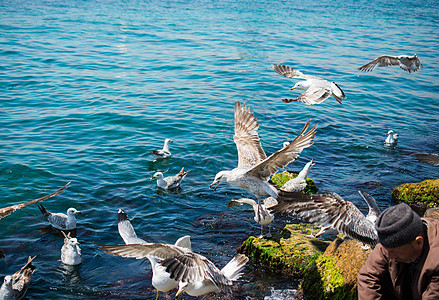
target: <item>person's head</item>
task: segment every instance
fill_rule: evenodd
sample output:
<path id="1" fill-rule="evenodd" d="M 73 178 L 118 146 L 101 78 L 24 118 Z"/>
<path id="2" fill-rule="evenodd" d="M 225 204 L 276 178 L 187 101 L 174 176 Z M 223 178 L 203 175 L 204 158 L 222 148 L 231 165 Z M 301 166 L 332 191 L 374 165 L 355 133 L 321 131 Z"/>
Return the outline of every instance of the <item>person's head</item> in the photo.
<path id="1" fill-rule="evenodd" d="M 424 243 L 423 226 L 421 218 L 406 204 L 403 203 L 387 209 L 379 216 L 375 224 L 378 234 L 378 240 L 384 248 L 390 259 L 394 259 L 399 262 L 410 263 L 416 260 L 422 253 Z"/>

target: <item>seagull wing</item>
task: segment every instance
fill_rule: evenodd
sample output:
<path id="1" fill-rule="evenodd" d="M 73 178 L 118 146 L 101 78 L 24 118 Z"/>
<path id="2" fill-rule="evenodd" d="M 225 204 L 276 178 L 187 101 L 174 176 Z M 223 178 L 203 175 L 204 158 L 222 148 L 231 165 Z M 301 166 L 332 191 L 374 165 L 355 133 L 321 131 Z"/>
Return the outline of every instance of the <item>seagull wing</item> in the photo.
<path id="1" fill-rule="evenodd" d="M 19 204 L 3 208 L 0 208 L 0 219 L 1 219 L 9 215 L 13 212 L 17 210 L 27 206 L 44 200 L 53 197 L 62 193 L 67 187 L 70 183 L 69 181 L 67 184 L 60 188 L 56 191 L 50 194 L 40 198 L 26 202 Z"/>
<path id="2" fill-rule="evenodd" d="M 368 218 L 373 216 L 376 219 L 381 213 L 381 211 L 376 200 L 370 194 L 365 191 L 360 189 L 359 192 L 359 193 L 366 202 L 367 203 L 369 208 L 369 212 L 367 216 Z"/>
<path id="3" fill-rule="evenodd" d="M 278 168 L 283 168 L 288 164 L 295 161 L 304 148 L 310 147 L 313 143 L 313 140 L 315 136 L 317 125 L 316 125 L 307 132 L 306 132 L 310 124 L 310 120 L 308 120 L 302 130 L 299 134 L 290 144 L 283 148 L 277 151 L 261 162 L 246 172 L 250 175 L 268 180 L 268 178 L 278 170 Z"/>
<path id="4" fill-rule="evenodd" d="M 255 165 L 266 158 L 266 155 L 261 145 L 258 134 L 258 130 L 259 126 L 257 120 L 254 116 L 254 113 L 251 113 L 249 108 L 246 108 L 244 103 L 241 107 L 241 102 L 235 102 L 235 128 L 234 141 L 237 147 L 238 153 L 238 167 L 249 167 Z"/>
<path id="5" fill-rule="evenodd" d="M 62 213 L 50 213 L 47 217 L 48 221 L 55 227 L 59 229 L 66 229 L 66 223 L 68 218 L 66 214 Z"/>
<path id="6" fill-rule="evenodd" d="M 306 75 L 301 72 L 302 71 L 297 70 L 285 65 L 281 65 L 273 64 L 272 66 L 275 71 L 279 74 L 288 78 L 293 79 L 297 78 L 306 79 L 321 79 L 321 78 L 309 75 Z"/>
<path id="7" fill-rule="evenodd" d="M 439 166 L 439 156 L 438 154 L 428 153 L 413 153 L 412 156 L 415 156 L 416 159 L 421 162 L 429 164 L 435 166 Z"/>
<path id="8" fill-rule="evenodd" d="M 291 197 L 291 193 L 286 193 L 281 191 L 279 194 L 279 204 L 271 209 L 274 213 L 294 213 L 299 217 L 310 223 L 324 227 L 332 228 L 352 238 L 364 243 L 374 246 L 378 241 L 378 237 L 373 223 L 369 221 L 353 203 L 345 200 L 336 193 L 325 193 L 313 195 L 302 194 L 300 195 L 296 193 L 294 197 Z"/>
<path id="9" fill-rule="evenodd" d="M 298 96 L 294 101 L 301 102 L 312 105 L 313 104 L 319 104 L 331 96 L 332 92 L 329 88 L 324 87 L 320 86 L 312 85 L 303 93 Z"/>
<path id="10" fill-rule="evenodd" d="M 172 245 L 167 244 L 151 243 L 146 243 L 144 244 L 116 245 L 104 245 L 98 244 L 99 249 L 117 256 L 121 256 L 127 258 L 133 258 L 140 259 L 145 258 L 149 256 L 162 260 L 170 258 L 177 256 L 182 255 L 188 251 L 187 249 Z"/>
<path id="11" fill-rule="evenodd" d="M 126 213 L 121 209 L 120 209 L 117 215 L 118 230 L 120 235 L 126 244 L 138 244 L 147 243 L 145 240 L 138 238 L 136 233 Z"/>
<path id="12" fill-rule="evenodd" d="M 238 206 L 245 204 L 248 204 L 252 206 L 256 206 L 258 204 L 253 199 L 245 198 L 240 198 L 242 199 L 234 200 L 230 200 L 227 205 L 228 208 Z"/>
<path id="13" fill-rule="evenodd" d="M 399 58 L 395 56 L 383 55 L 364 65 L 358 68 L 358 70 L 366 72 L 370 72 L 376 67 L 380 67 L 391 66 L 400 65 L 400 63 Z"/>
<path id="14" fill-rule="evenodd" d="M 189 282 L 208 280 L 211 280 L 215 285 L 221 289 L 225 288 L 227 286 L 232 284 L 231 280 L 225 277 L 222 273 L 213 263 L 203 256 L 189 251 L 188 253 L 167 259 L 161 262 L 161 266 L 166 267 L 166 272 L 170 273 L 170 277 L 176 281 Z"/>
<path id="15" fill-rule="evenodd" d="M 410 73 L 413 72 L 417 71 L 418 69 L 422 67 L 422 65 L 417 55 L 411 56 L 405 56 L 405 55 L 399 57 L 400 68 Z"/>
<path id="16" fill-rule="evenodd" d="M 272 197 L 268 197 L 264 199 L 264 204 L 267 209 L 268 209 L 278 204 L 278 201 L 274 198 Z"/>

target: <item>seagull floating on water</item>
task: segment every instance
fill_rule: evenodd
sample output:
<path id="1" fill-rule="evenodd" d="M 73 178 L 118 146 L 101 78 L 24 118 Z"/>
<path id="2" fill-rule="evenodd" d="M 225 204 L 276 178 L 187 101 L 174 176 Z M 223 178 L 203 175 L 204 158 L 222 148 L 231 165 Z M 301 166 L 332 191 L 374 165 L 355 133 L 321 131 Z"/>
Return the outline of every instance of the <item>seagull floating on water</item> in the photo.
<path id="1" fill-rule="evenodd" d="M 258 134 L 258 130 L 259 126 L 255 117 L 245 105 L 235 101 L 235 128 L 234 141 L 237 147 L 238 153 L 238 166 L 231 170 L 224 170 L 217 173 L 210 187 L 215 185 L 215 190 L 221 182 L 226 182 L 248 190 L 258 198 L 258 205 L 260 210 L 260 195 L 267 195 L 277 199 L 278 195 L 276 188 L 268 183 L 269 178 L 281 168 L 285 167 L 287 164 L 295 161 L 303 149 L 310 147 L 313 143 L 317 127 L 317 124 L 307 132 L 309 127 L 310 121 L 308 120 L 302 130 L 298 135 L 290 144 L 267 157 L 261 145 Z"/>
<path id="2" fill-rule="evenodd" d="M 39 204 L 39 208 L 42 213 L 53 227 L 60 230 L 72 230 L 76 228 L 76 219 L 75 214 L 80 213 L 82 212 L 78 211 L 74 208 L 69 208 L 67 211 L 67 215 L 63 213 L 52 213 L 48 211 L 47 210 L 42 204 Z"/>
<path id="3" fill-rule="evenodd" d="M 28 261 L 21 269 L 12 275 L 8 275 L 4 277 L 4 281 L 0 289 L 0 299 L 11 300 L 20 299 L 24 298 L 28 289 L 31 279 L 36 267 L 32 263 L 36 256 L 32 257 L 29 256 Z"/>
<path id="4" fill-rule="evenodd" d="M 178 288 L 178 281 L 170 278 L 171 274 L 167 272 L 165 268 L 160 264 L 161 259 L 153 256 L 146 256 L 149 260 L 151 264 L 153 273 L 152 278 L 152 284 L 157 291 L 156 300 L 159 296 L 159 292 L 165 293 L 170 291 L 170 290 Z M 118 230 L 120 235 L 124 241 L 126 245 L 135 244 L 148 244 L 145 240 L 138 238 L 136 233 L 126 213 L 121 209 L 119 209 L 117 217 L 118 226 Z M 190 236 L 185 236 L 178 239 L 174 245 L 180 247 L 185 248 L 191 251 L 191 245 Z"/>
<path id="5" fill-rule="evenodd" d="M 64 241 L 64 245 L 62 246 L 61 253 L 61 260 L 64 264 L 74 266 L 74 265 L 78 265 L 82 263 L 81 250 L 79 246 L 80 243 L 78 242 L 77 238 L 74 238 L 70 237 L 70 232 L 66 235 L 63 230 L 62 232 L 65 238 Z"/>
<path id="6" fill-rule="evenodd" d="M 420 68 L 422 68 L 422 65 L 417 55 L 415 54 L 412 56 L 404 55 L 396 56 L 384 55 L 380 56 L 372 61 L 358 68 L 358 70 L 366 72 L 370 72 L 376 67 L 395 66 L 399 65 L 401 69 L 410 73 L 416 71 Z"/>
<path id="7" fill-rule="evenodd" d="M 181 182 L 185 176 L 186 176 L 189 171 L 184 172 L 184 166 L 179 173 L 173 176 L 165 177 L 164 177 L 162 172 L 156 172 L 152 177 L 151 175 L 150 179 L 157 179 L 157 186 L 163 189 L 168 190 L 166 189 L 171 189 L 179 187 Z"/>
<path id="8" fill-rule="evenodd" d="M 281 190 L 289 192 L 300 192 L 304 190 L 306 188 L 307 184 L 306 179 L 312 166 L 314 166 L 313 160 L 309 161 L 311 162 L 308 162 L 295 178 L 293 178 L 288 181 L 282 186 Z"/>
<path id="9" fill-rule="evenodd" d="M 429 164 L 435 166 L 439 166 L 439 156 L 438 154 L 430 153 L 413 153 L 412 156 L 415 156 L 416 159 L 421 162 Z"/>
<path id="10" fill-rule="evenodd" d="M 378 242 L 378 236 L 375 227 L 375 221 L 381 212 L 375 199 L 363 190 L 358 191 L 368 205 L 369 209 L 367 217 L 351 202 L 345 200 L 339 195 L 335 193 L 309 194 L 280 192 L 279 200 L 279 204 L 270 209 L 275 213 L 279 213 L 286 214 L 293 213 L 307 222 L 312 224 L 321 226 L 320 232 L 316 234 L 316 237 L 331 231 L 336 231 L 344 234 L 349 237 L 368 245 L 375 246 Z"/>
<path id="11" fill-rule="evenodd" d="M 171 143 L 174 141 L 166 137 L 164 144 L 163 149 L 159 150 L 153 150 L 151 153 L 154 155 L 155 159 L 162 159 L 171 157 L 171 153 L 169 147 L 169 143 Z"/>
<path id="12" fill-rule="evenodd" d="M 334 82 L 330 82 L 322 78 L 314 76 L 304 74 L 298 70 L 297 70 L 285 65 L 281 65 L 273 64 L 272 66 L 275 71 L 279 74 L 283 76 L 287 77 L 291 79 L 304 79 L 307 81 L 300 81 L 295 84 L 291 89 L 292 90 L 298 88 L 306 90 L 295 99 L 283 99 L 283 102 L 288 103 L 293 102 L 302 102 L 311 105 L 316 104 L 320 104 L 332 95 L 342 105 L 342 99 L 346 99 L 345 95 L 341 88 Z"/>
<path id="13" fill-rule="evenodd" d="M 40 198 L 26 202 L 11 206 L 3 208 L 0 208 L 0 219 L 1 219 L 9 215 L 13 212 L 17 210 L 32 204 L 42 201 L 60 194 L 65 190 L 70 183 L 69 181 L 67 184 L 60 188 L 56 191 L 50 194 Z"/>
<path id="14" fill-rule="evenodd" d="M 396 145 L 398 141 L 399 135 L 398 133 L 394 133 L 393 130 L 391 130 L 387 132 L 387 137 L 385 141 L 385 144 L 389 146 Z"/>
<path id="15" fill-rule="evenodd" d="M 269 224 L 269 233 L 265 236 L 270 237 L 271 235 L 271 223 L 274 219 L 274 215 L 268 209 L 278 204 L 277 200 L 273 197 L 269 197 L 265 199 L 264 198 L 264 202 L 265 203 L 261 204 L 261 208 L 258 213 L 258 204 L 254 200 L 246 198 L 242 198 L 237 200 L 230 200 L 227 205 L 227 207 L 232 207 L 239 206 L 244 204 L 248 204 L 252 206 L 255 214 L 254 219 L 257 223 L 261 225 L 261 233 L 260 238 L 264 237 L 263 236 L 263 226 Z"/>
<path id="16" fill-rule="evenodd" d="M 223 269 L 219 270 L 212 262 L 202 255 L 192 252 L 190 249 L 174 245 L 153 243 L 146 243 L 144 244 L 120 245 L 98 245 L 100 250 L 104 250 L 105 252 L 124 257 L 140 259 L 145 258 L 152 258 L 157 261 L 159 265 L 169 273 L 171 278 L 179 283 L 176 297 L 185 292 L 192 296 L 198 296 L 213 292 L 218 292 L 224 289 L 229 290 L 235 280 L 239 278 L 241 270 L 249 259 L 244 255 L 240 254 L 236 255 Z"/>

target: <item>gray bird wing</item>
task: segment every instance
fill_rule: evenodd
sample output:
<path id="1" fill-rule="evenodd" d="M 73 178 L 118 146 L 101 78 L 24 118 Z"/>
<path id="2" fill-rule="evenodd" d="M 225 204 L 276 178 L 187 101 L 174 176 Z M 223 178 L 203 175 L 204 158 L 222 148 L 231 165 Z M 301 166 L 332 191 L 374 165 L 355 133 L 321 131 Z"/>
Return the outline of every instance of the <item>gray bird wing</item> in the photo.
<path id="1" fill-rule="evenodd" d="M 321 103 L 331 96 L 332 93 L 330 89 L 328 88 L 323 87 L 319 86 L 311 86 L 304 92 L 298 96 L 295 100 L 295 101 L 304 103 L 309 104 L 319 104 Z"/>
<path id="2" fill-rule="evenodd" d="M 264 179 L 268 180 L 269 177 L 276 172 L 277 172 L 278 168 L 283 168 L 288 164 L 295 161 L 303 149 L 310 147 L 313 143 L 317 127 L 316 125 L 308 131 L 310 120 L 308 120 L 302 130 L 296 138 L 288 145 L 281 149 L 277 151 L 261 162 L 247 171 L 247 174 Z"/>
<path id="3" fill-rule="evenodd" d="M 397 56 L 382 55 L 384 56 L 380 56 L 372 61 L 358 68 L 358 70 L 366 72 L 371 72 L 374 68 L 378 66 L 378 67 L 393 66 L 400 65 L 400 62 Z"/>
<path id="4" fill-rule="evenodd" d="M 68 183 L 54 192 L 50 194 L 37 199 L 26 202 L 19 204 L 3 208 L 0 208 L 0 219 L 1 219 L 9 215 L 13 212 L 17 210 L 32 204 L 42 201 L 60 194 L 65 190 L 70 183 L 69 181 Z"/>
<path id="5" fill-rule="evenodd" d="M 421 162 L 429 164 L 435 166 L 439 166 L 439 156 L 438 154 L 428 153 L 413 153 L 412 156 L 415 156 L 416 159 Z"/>
<path id="6" fill-rule="evenodd" d="M 167 244 L 151 243 L 146 243 L 144 244 L 116 245 L 104 245 L 98 244 L 99 249 L 111 254 L 128 258 L 134 258 L 139 259 L 146 258 L 149 256 L 162 260 L 185 254 L 190 250 L 176 246 Z"/>
<path id="7" fill-rule="evenodd" d="M 238 167 L 248 167 L 253 166 L 265 159 L 267 157 L 261 145 L 258 134 L 258 130 L 259 126 L 256 118 L 253 113 L 250 112 L 250 108 L 246 108 L 244 103 L 241 107 L 241 102 L 235 102 L 235 126 L 234 141 L 236 145 L 238 153 Z"/>
<path id="8" fill-rule="evenodd" d="M 285 65 L 281 65 L 273 64 L 272 66 L 275 71 L 279 74 L 288 78 L 293 79 L 297 78 L 306 79 L 322 79 L 320 78 L 315 76 L 302 74 L 302 72 L 298 70 Z"/>

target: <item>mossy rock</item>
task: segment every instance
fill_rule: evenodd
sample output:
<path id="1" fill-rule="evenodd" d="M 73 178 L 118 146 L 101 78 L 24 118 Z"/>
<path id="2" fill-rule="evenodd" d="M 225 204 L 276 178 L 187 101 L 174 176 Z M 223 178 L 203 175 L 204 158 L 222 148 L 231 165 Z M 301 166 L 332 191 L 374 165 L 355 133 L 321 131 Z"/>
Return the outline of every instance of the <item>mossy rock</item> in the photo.
<path id="1" fill-rule="evenodd" d="M 282 187 L 286 182 L 298 176 L 298 173 L 284 171 L 284 172 L 277 173 L 272 176 L 271 181 L 277 185 L 278 187 Z M 307 185 L 303 192 L 309 194 L 313 194 L 317 193 L 318 189 L 315 184 L 313 180 L 309 178 L 306 179 Z"/>
<path id="2" fill-rule="evenodd" d="M 424 211 L 428 208 L 435 207 L 439 207 L 439 178 L 434 180 L 427 180 L 417 183 L 406 183 L 398 186 L 393 189 L 392 193 L 392 197 L 397 203 L 403 202 L 409 205 L 417 211 Z"/>
<path id="3" fill-rule="evenodd" d="M 307 300 L 320 299 L 357 299 L 357 275 L 359 271 L 364 264 L 371 250 L 365 250 L 360 247 L 364 244 L 354 240 L 343 240 L 337 237 L 327 248 L 324 254 L 318 257 L 318 259 L 312 264 L 308 268 L 304 273 L 304 277 L 300 285 L 301 289 Z"/>
<path id="4" fill-rule="evenodd" d="M 284 228 L 280 234 L 274 235 L 272 239 L 257 238 L 252 236 L 247 239 L 238 250 L 238 252 L 246 254 L 254 264 L 263 266 L 268 271 L 285 276 L 296 278 L 302 278 L 304 270 L 321 255 L 329 244 L 329 242 L 324 241 L 308 236 L 311 232 L 312 226 L 305 224 L 289 224 Z"/>

